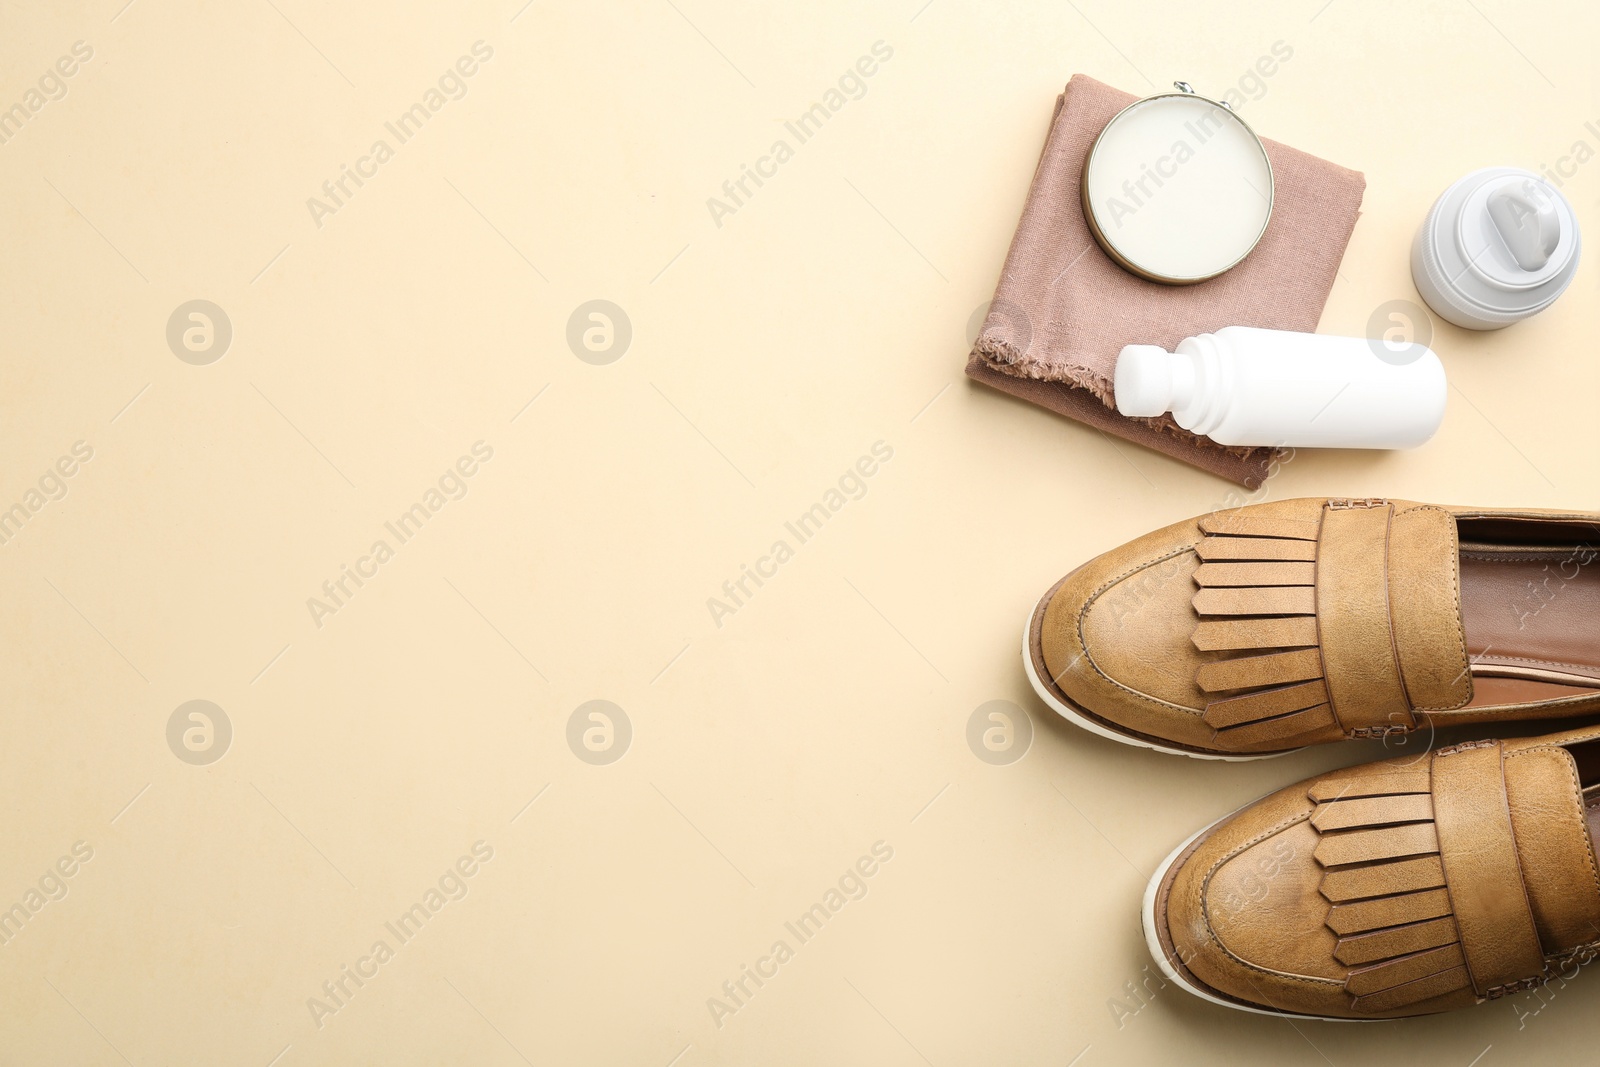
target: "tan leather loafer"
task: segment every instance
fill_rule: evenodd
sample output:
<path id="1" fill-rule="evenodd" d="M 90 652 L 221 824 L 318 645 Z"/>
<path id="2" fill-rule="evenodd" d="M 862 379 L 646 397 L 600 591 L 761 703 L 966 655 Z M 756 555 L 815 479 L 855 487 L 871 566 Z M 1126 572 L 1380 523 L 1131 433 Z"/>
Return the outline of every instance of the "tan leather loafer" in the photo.
<path id="1" fill-rule="evenodd" d="M 1343 738 L 1397 736 L 1438 725 L 1600 713 L 1600 514 L 1442 507 L 1397 500 L 1295 499 L 1213 513 L 1153 532 L 1076 569 L 1047 592 L 1029 619 L 1024 645 L 1024 664 L 1036 692 L 1056 711 L 1095 733 L 1134 745 L 1206 758 L 1256 758 Z"/>
<path id="2" fill-rule="evenodd" d="M 1178 848 L 1152 880 L 1144 902 L 1144 932 L 1155 960 L 1173 981 L 1209 1001 L 1257 1012 L 1325 1018 L 1374 1019 L 1440 1012 L 1531 989 L 1560 974 L 1566 980 L 1600 951 L 1600 882 L 1593 838 L 1600 825 L 1600 727 L 1543 737 L 1453 745 L 1431 753 L 1334 771 L 1275 793 L 1218 822 Z"/>

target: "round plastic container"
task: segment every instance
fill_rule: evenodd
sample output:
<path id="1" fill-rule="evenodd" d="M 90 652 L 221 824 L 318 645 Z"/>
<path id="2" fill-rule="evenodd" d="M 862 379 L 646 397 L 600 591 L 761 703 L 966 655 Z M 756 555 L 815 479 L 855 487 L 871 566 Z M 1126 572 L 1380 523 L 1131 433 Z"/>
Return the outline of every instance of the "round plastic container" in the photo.
<path id="1" fill-rule="evenodd" d="M 1454 183 L 1438 198 L 1416 234 L 1412 251 L 1412 273 L 1417 289 L 1435 313 L 1458 326 L 1478 330 L 1499 329 L 1538 313 L 1556 300 L 1573 279 L 1580 259 L 1581 239 L 1575 213 L 1560 192 L 1533 172 L 1511 167 L 1489 167 L 1471 173 Z"/>

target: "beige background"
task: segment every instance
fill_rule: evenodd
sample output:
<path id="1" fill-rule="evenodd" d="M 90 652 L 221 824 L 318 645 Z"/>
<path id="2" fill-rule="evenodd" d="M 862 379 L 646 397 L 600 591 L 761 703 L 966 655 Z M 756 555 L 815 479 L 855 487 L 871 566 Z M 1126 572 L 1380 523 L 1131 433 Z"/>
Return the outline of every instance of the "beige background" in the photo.
<path id="1" fill-rule="evenodd" d="M 0 151 L 5 353 L 0 391 L 0 509 L 12 506 L 80 439 L 94 454 L 0 551 L 0 909 L 22 901 L 79 841 L 94 853 L 0 950 L 0 1062 L 22 1064 L 724 1064 L 1511 1063 L 1592 1053 L 1600 980 L 1447 1018 L 1388 1025 L 1294 1024 L 1217 1009 L 1147 980 L 1136 906 L 1147 873 L 1189 832 L 1264 791 L 1381 749 L 1351 746 L 1236 767 L 1169 758 L 1094 739 L 1056 720 L 1029 693 L 1017 660 L 1021 620 L 1039 592 L 1072 566 L 1141 532 L 1229 502 L 1228 484 L 977 387 L 961 377 L 969 320 L 992 291 L 1057 91 L 1076 70 L 1139 93 L 1184 77 L 1204 92 L 1261 89 L 1241 110 L 1262 133 L 1367 173 L 1367 201 L 1321 329 L 1358 335 L 1386 301 L 1412 300 L 1407 243 L 1434 196 L 1469 168 L 1554 165 L 1579 141 L 1600 149 L 1592 5 L 1501 0 L 979 4 L 976 0 L 783 6 L 687 1 L 334 5 L 295 0 L 98 0 L 7 6 L 0 15 L 0 107 L 18 101 L 79 40 L 94 54 Z M 1376 494 L 1465 503 L 1595 508 L 1596 270 L 1593 257 L 1550 312 L 1496 335 L 1434 330 L 1456 388 L 1441 435 L 1413 455 L 1304 454 L 1265 487 L 1272 496 Z M 481 439 L 494 457 L 335 614 L 312 623 L 310 599 Z M 894 458 L 720 628 L 706 605 L 879 440 Z M 480 39 L 494 57 L 319 228 L 306 205 Z M 719 227 L 706 205 L 879 40 L 894 53 L 832 119 Z M 309 1005 L 479 840 L 494 857 L 319 1028 Z M 1037 727 L 1030 751 L 1007 767 L 980 762 L 965 739 L 972 711 L 990 699 L 1020 703 Z M 215 301 L 233 323 L 232 346 L 205 367 L 178 360 L 164 338 L 168 316 L 190 299 Z M 177 759 L 165 736 L 174 709 L 193 698 L 216 702 L 234 730 L 224 758 L 201 767 Z M 634 733 L 623 759 L 594 767 L 567 746 L 568 716 L 592 698 L 624 708 Z M 591 366 L 567 347 L 568 316 L 597 297 L 625 309 L 633 339 L 620 361 Z M 880 840 L 894 855 L 808 944 L 784 930 Z M 706 1003 L 782 938 L 795 955 L 720 1027 Z M 1586 226 L 1599 235 L 1600 163 L 1584 163 L 1565 186 Z M 1257 85 L 1247 75 L 1278 40 L 1294 55 Z"/>

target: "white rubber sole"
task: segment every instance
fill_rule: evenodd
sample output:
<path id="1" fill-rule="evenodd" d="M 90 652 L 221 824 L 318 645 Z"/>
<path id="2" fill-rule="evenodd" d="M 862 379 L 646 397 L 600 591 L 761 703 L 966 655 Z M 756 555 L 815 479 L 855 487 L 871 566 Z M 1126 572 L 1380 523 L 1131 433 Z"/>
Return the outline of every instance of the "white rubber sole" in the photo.
<path id="1" fill-rule="evenodd" d="M 1365 1019 L 1345 1017 L 1334 1017 L 1286 1012 L 1254 1007 L 1221 998 L 1194 984 L 1171 964 L 1157 934 L 1157 917 L 1155 911 L 1160 888 L 1171 868 L 1192 843 L 1245 808 L 1240 808 L 1190 835 L 1165 858 L 1147 885 L 1141 906 L 1141 924 L 1148 951 L 1165 978 L 1185 991 L 1205 1001 L 1239 1011 L 1283 1019 L 1334 1022 L 1384 1022 L 1392 1019 Z"/>
<path id="2" fill-rule="evenodd" d="M 1108 728 L 1090 718 L 1047 686 L 1037 673 L 1033 660 L 1031 646 L 1032 621 L 1037 607 L 1025 619 L 1022 643 L 1022 656 L 1025 673 L 1034 691 L 1045 704 L 1078 727 L 1097 735 L 1130 746 L 1168 754 L 1184 756 L 1196 759 L 1226 762 L 1243 762 L 1280 757 L 1301 749 L 1294 749 L 1276 753 L 1230 755 L 1195 752 L 1146 741 Z"/>

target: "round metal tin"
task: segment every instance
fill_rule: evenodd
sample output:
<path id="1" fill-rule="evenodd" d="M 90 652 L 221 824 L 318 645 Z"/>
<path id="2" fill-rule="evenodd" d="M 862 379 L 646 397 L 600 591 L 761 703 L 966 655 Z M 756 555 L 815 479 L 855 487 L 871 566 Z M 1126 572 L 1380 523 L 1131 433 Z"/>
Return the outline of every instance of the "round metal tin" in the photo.
<path id="1" fill-rule="evenodd" d="M 1271 162 L 1259 137 L 1227 104 L 1198 95 L 1186 82 L 1175 82 L 1175 91 L 1140 99 L 1118 112 L 1099 133 L 1087 153 L 1079 184 L 1084 216 L 1097 243 L 1117 263 L 1139 277 L 1164 284 L 1188 285 L 1214 278 L 1237 265 L 1254 249 L 1270 222 L 1274 193 Z"/>

